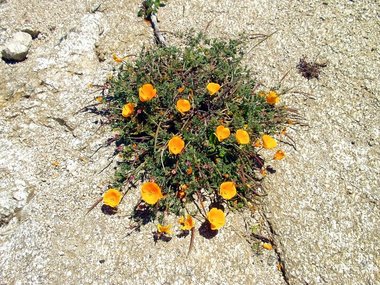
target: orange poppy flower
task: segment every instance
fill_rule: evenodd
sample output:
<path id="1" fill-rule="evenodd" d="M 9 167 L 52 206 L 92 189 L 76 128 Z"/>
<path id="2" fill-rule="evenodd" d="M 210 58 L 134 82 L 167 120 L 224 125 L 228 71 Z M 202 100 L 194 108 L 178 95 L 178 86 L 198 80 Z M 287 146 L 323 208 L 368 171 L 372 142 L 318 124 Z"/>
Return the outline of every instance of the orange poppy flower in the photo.
<path id="1" fill-rule="evenodd" d="M 266 99 L 267 103 L 273 105 L 274 105 L 280 101 L 280 99 L 278 95 L 275 91 L 271 91 L 267 94 Z"/>
<path id="2" fill-rule="evenodd" d="M 234 182 L 222 182 L 220 186 L 219 193 L 224 199 L 228 200 L 236 196 L 237 192 Z"/>
<path id="3" fill-rule="evenodd" d="M 122 193 L 116 189 L 112 188 L 108 190 L 103 194 L 103 204 L 114 208 L 118 206 L 122 198 Z"/>
<path id="4" fill-rule="evenodd" d="M 235 135 L 236 139 L 239 144 L 248 144 L 250 140 L 249 133 L 244 130 L 241 129 L 237 130 L 237 131 Z"/>
<path id="5" fill-rule="evenodd" d="M 140 101 L 145 102 L 149 101 L 154 98 L 157 94 L 156 88 L 155 90 L 153 86 L 154 85 L 147 83 L 149 84 L 144 84 L 143 86 L 139 88 L 139 97 Z"/>
<path id="6" fill-rule="evenodd" d="M 274 155 L 273 159 L 278 160 L 282 160 L 285 156 L 285 152 L 282 150 L 278 150 Z"/>
<path id="7" fill-rule="evenodd" d="M 176 107 L 178 111 L 182 114 L 186 113 L 187 112 L 191 109 L 191 105 L 189 101 L 186 99 L 179 99 L 176 104 Z"/>
<path id="8" fill-rule="evenodd" d="M 127 103 L 129 104 L 125 104 L 122 109 L 122 116 L 126 118 L 130 117 L 134 112 L 134 104 L 132 103 Z"/>
<path id="9" fill-rule="evenodd" d="M 182 139 L 182 138 L 178 136 L 174 136 L 173 138 L 169 140 L 168 144 L 169 152 L 175 155 L 180 154 L 183 149 L 185 145 L 185 143 Z"/>
<path id="10" fill-rule="evenodd" d="M 219 141 L 220 142 L 221 142 L 226 139 L 230 136 L 230 132 L 229 128 L 225 127 L 221 125 L 216 128 L 215 136 L 216 135 Z"/>
<path id="11" fill-rule="evenodd" d="M 180 93 L 181 93 L 186 89 L 182 86 L 180 87 L 176 90 Z"/>
<path id="12" fill-rule="evenodd" d="M 171 235 L 173 232 L 171 230 L 171 225 L 164 226 L 164 225 L 159 224 L 158 223 L 157 228 L 158 233 L 167 234 Z"/>
<path id="13" fill-rule="evenodd" d="M 263 135 L 262 138 L 263 143 L 263 147 L 267 149 L 272 149 L 276 147 L 277 145 L 277 141 L 275 139 L 268 135 Z"/>
<path id="14" fill-rule="evenodd" d="M 182 226 L 181 225 L 181 230 L 190 230 L 195 226 L 195 222 L 191 215 L 187 215 L 186 218 L 183 216 L 180 217 L 178 221 Z"/>
<path id="15" fill-rule="evenodd" d="M 153 205 L 157 203 L 163 196 L 161 190 L 161 189 L 156 183 L 152 182 L 145 182 L 141 187 L 141 192 L 142 200 L 151 205 Z"/>
<path id="16" fill-rule="evenodd" d="M 219 91 L 221 87 L 218 83 L 214 83 L 210 82 L 212 83 L 208 83 L 206 87 L 206 88 L 211 96 L 212 95 L 213 95 Z"/>
<path id="17" fill-rule="evenodd" d="M 215 208 L 213 208 L 208 212 L 207 217 L 207 218 L 211 225 L 211 229 L 213 230 L 217 230 L 221 228 L 225 225 L 225 215 L 223 211 L 219 209 Z"/>

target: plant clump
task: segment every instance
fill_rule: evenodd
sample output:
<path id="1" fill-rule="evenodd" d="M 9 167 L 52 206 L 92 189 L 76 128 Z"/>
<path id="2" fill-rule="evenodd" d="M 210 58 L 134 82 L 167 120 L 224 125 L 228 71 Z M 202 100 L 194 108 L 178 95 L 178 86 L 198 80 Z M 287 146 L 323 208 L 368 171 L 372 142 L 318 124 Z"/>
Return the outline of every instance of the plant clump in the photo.
<path id="1" fill-rule="evenodd" d="M 130 190 L 141 181 L 140 191 L 141 200 L 135 209 L 140 209 L 142 205 L 149 210 L 149 217 L 151 221 L 158 219 L 160 223 L 157 229 L 160 234 L 172 234 L 171 227 L 162 225 L 166 213 L 171 213 L 179 217 L 179 224 L 182 230 L 191 230 L 195 227 L 194 216 L 206 222 L 211 230 L 218 230 L 226 224 L 226 215 L 229 209 L 242 207 L 254 198 L 260 189 L 261 181 L 268 166 L 260 152 L 265 148 L 270 150 L 277 147 L 277 140 L 288 121 L 288 110 L 279 104 L 280 96 L 277 90 L 263 90 L 247 69 L 242 64 L 244 53 L 244 41 L 208 39 L 202 35 L 189 38 L 183 47 L 159 47 L 152 49 L 143 49 L 135 62 L 123 61 L 115 76 L 107 82 L 108 92 L 101 98 L 103 113 L 107 116 L 116 135 L 114 139 L 118 156 L 122 158 L 119 162 L 112 187 L 123 191 Z M 271 154 L 275 160 L 281 160 L 285 155 L 283 150 Z M 110 205 L 117 205 L 118 195 L 104 200 Z M 187 207 L 189 203 L 195 204 L 197 210 L 190 214 Z M 210 205 L 207 211 L 204 205 Z"/>

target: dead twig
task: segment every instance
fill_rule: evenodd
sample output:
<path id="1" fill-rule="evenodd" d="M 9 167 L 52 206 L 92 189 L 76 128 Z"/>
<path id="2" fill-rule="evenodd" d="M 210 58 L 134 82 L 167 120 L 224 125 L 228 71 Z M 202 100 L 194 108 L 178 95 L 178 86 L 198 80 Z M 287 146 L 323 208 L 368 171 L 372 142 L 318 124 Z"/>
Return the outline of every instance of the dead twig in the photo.
<path id="1" fill-rule="evenodd" d="M 190 254 L 190 252 L 191 252 L 194 245 L 195 233 L 195 228 L 194 226 L 191 230 L 191 235 L 189 247 L 187 255 L 187 258 Z"/>
<path id="2" fill-rule="evenodd" d="M 90 208 L 89 208 L 85 214 L 85 217 L 90 212 L 101 202 L 103 198 L 101 197 L 97 200 L 96 201 Z"/>
<path id="3" fill-rule="evenodd" d="M 163 46 L 167 46 L 166 40 L 165 39 L 161 33 L 158 26 L 158 22 L 156 14 L 151 14 L 149 18 L 149 19 L 151 23 L 152 28 L 154 32 L 154 35 L 158 45 Z"/>

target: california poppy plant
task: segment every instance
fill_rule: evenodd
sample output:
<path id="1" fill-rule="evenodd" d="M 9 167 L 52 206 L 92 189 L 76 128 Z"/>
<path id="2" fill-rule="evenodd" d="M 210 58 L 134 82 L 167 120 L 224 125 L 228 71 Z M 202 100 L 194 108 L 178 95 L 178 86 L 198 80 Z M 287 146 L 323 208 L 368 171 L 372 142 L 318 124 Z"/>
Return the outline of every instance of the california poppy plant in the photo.
<path id="1" fill-rule="evenodd" d="M 110 124 L 112 133 L 105 143 L 115 148 L 115 174 L 110 182 L 128 201 L 128 205 L 134 200 L 132 196 L 137 195 L 137 205 L 128 206 L 138 217 L 133 226 L 139 227 L 152 221 L 154 240 L 168 241 L 173 238 L 189 235 L 189 253 L 198 230 L 208 238 L 227 227 L 227 214 L 243 207 L 253 208 L 251 201 L 259 194 L 265 174 L 273 174 L 280 159 L 286 160 L 282 145 L 285 132 L 281 131 L 290 124 L 298 124 L 301 118 L 294 109 L 287 108 L 280 99 L 289 92 L 278 87 L 269 87 L 259 84 L 260 78 L 253 78 L 249 68 L 244 65 L 245 40 L 210 39 L 204 35 L 190 36 L 181 46 L 164 49 L 146 48 L 131 61 L 121 53 L 113 56 L 120 66 L 113 71 L 104 84 L 91 86 L 99 92 L 97 100 L 89 110 L 102 116 L 98 122 Z M 99 196 L 93 209 L 100 204 L 104 213 L 115 213 L 117 209 L 102 204 L 119 205 L 118 194 Z M 142 7 L 140 14 L 148 17 L 150 12 Z M 150 0 L 145 2 L 157 2 L 161 0 Z M 111 52 L 108 60 L 113 62 Z"/>
<path id="2" fill-rule="evenodd" d="M 271 91 L 267 94 L 266 99 L 267 103 L 271 105 L 273 105 L 277 104 L 280 100 L 280 99 L 278 95 L 275 91 Z"/>
<path id="3" fill-rule="evenodd" d="M 182 138 L 178 136 L 174 136 L 173 138 L 169 140 L 168 144 L 169 152 L 175 155 L 180 154 L 183 149 L 185 145 L 185 143 L 182 139 Z"/>
<path id="4" fill-rule="evenodd" d="M 276 160 L 282 160 L 285 156 L 285 152 L 282 150 L 278 150 L 274 155 L 273 159 Z"/>
<path id="5" fill-rule="evenodd" d="M 134 104 L 132 103 L 127 103 L 129 104 L 125 104 L 122 109 L 122 116 L 126 118 L 130 117 L 134 112 Z"/>
<path id="6" fill-rule="evenodd" d="M 153 205 L 157 203 L 163 196 L 161 190 L 161 189 L 156 183 L 152 182 L 145 182 L 141 187 L 141 192 L 142 200 L 144 201 L 148 204 Z"/>
<path id="7" fill-rule="evenodd" d="M 235 135 L 236 139 L 239 144 L 248 144 L 250 142 L 250 138 L 248 132 L 244 130 L 240 129 L 238 130 L 237 130 Z"/>
<path id="8" fill-rule="evenodd" d="M 141 102 L 145 102 L 149 101 L 154 98 L 157 94 L 157 92 L 154 88 L 152 84 L 146 83 L 148 84 L 145 84 L 141 87 L 139 89 L 139 98 Z"/>
<path id="9" fill-rule="evenodd" d="M 229 200 L 236 196 L 237 192 L 234 182 L 222 182 L 220 186 L 219 193 L 224 199 Z"/>
<path id="10" fill-rule="evenodd" d="M 225 225 L 225 215 L 223 211 L 219 209 L 215 208 L 213 208 L 208 212 L 207 217 L 207 218 L 211 226 L 212 231 L 213 230 L 217 230 L 221 228 Z"/>
<path id="11" fill-rule="evenodd" d="M 171 230 L 171 225 L 164 226 L 164 225 L 159 224 L 158 223 L 157 228 L 158 233 L 171 235 L 173 232 Z"/>
<path id="12" fill-rule="evenodd" d="M 191 109 L 191 105 L 189 101 L 186 99 L 179 99 L 176 104 L 176 107 L 178 111 L 182 114 L 186 113 L 187 112 Z"/>
<path id="13" fill-rule="evenodd" d="M 114 208 L 118 206 L 122 198 L 122 193 L 116 189 L 112 188 L 108 190 L 103 194 L 103 204 Z"/>
<path id="14" fill-rule="evenodd" d="M 217 83 L 216 83 L 210 82 L 212 83 L 208 83 L 208 86 L 207 84 L 206 88 L 210 95 L 214 95 L 215 94 L 220 90 L 221 86 Z"/>
<path id="15" fill-rule="evenodd" d="M 277 141 L 275 139 L 268 135 L 263 135 L 262 137 L 263 147 L 266 149 L 272 149 L 276 147 L 277 145 Z"/>
<path id="16" fill-rule="evenodd" d="M 226 139 L 230 136 L 230 132 L 229 128 L 225 127 L 221 125 L 216 128 L 215 136 L 216 135 L 219 141 L 220 142 L 221 142 Z"/>
<path id="17" fill-rule="evenodd" d="M 195 222 L 191 215 L 186 215 L 186 217 L 182 216 L 180 217 L 178 221 L 181 226 L 181 230 L 190 230 L 195 226 Z"/>

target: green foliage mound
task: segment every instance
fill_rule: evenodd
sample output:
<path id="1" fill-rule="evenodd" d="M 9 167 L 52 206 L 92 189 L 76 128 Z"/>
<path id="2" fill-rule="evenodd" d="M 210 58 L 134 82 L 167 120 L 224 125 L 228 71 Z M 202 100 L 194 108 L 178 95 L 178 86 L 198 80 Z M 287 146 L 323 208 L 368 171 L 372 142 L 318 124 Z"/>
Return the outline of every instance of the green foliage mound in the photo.
<path id="1" fill-rule="evenodd" d="M 226 208 L 241 207 L 254 198 L 267 165 L 260 153 L 263 147 L 269 149 L 273 148 L 278 144 L 272 136 L 279 134 L 286 124 L 288 116 L 286 108 L 278 104 L 279 97 L 275 90 L 263 91 L 253 78 L 249 70 L 242 65 L 245 46 L 244 40 L 227 40 L 209 39 L 201 35 L 187 39 L 183 47 L 158 47 L 151 49 L 143 49 L 134 62 L 124 61 L 113 78 L 108 81 L 109 91 L 102 99 L 103 110 L 116 133 L 116 151 L 120 159 L 116 173 L 113 187 L 125 192 L 127 188 L 132 191 L 137 182 L 154 182 L 159 186 L 162 195 L 152 192 L 147 194 L 142 191 L 142 204 L 151 209 L 151 219 L 157 218 L 157 213 L 171 212 L 177 215 L 185 215 L 187 203 L 195 203 L 201 215 L 207 219 L 207 212 L 202 205 L 215 205 L 226 213 Z M 265 134 L 269 141 L 262 140 Z"/>

